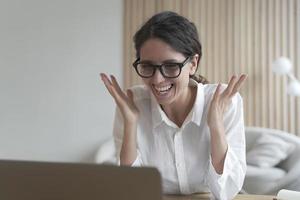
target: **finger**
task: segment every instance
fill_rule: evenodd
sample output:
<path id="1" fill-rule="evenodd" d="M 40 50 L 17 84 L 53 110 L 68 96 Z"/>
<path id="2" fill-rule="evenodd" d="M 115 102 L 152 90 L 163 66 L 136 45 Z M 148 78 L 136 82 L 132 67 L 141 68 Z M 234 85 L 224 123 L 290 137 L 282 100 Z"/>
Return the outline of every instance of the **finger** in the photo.
<path id="1" fill-rule="evenodd" d="M 231 93 L 233 89 L 236 82 L 237 77 L 235 76 L 237 75 L 233 75 L 230 80 L 227 86 L 227 87 L 222 94 L 224 95 L 222 96 L 230 96 Z"/>
<path id="2" fill-rule="evenodd" d="M 245 81 L 247 79 L 247 75 L 246 74 L 242 74 L 239 79 L 234 86 L 234 87 L 230 96 L 232 96 L 236 94 L 238 92 L 242 85 Z"/>
<path id="3" fill-rule="evenodd" d="M 126 98 L 126 96 L 119 85 L 116 79 L 113 75 L 110 75 L 112 82 L 112 83 L 116 90 L 119 94 L 121 96 L 124 98 Z"/>
<path id="4" fill-rule="evenodd" d="M 111 91 L 112 93 L 112 84 L 110 80 L 109 79 L 106 74 L 102 73 L 100 73 L 101 80 L 102 80 L 104 84 L 108 91 L 112 94 Z"/>
<path id="5" fill-rule="evenodd" d="M 221 92 L 221 85 L 220 82 L 217 86 L 212 99 L 213 102 L 218 100 Z"/>
<path id="6" fill-rule="evenodd" d="M 117 96 L 119 96 L 118 92 L 116 90 L 113 85 L 108 82 L 110 80 L 104 80 L 104 82 L 105 86 L 113 98 L 116 100 Z"/>
<path id="7" fill-rule="evenodd" d="M 102 81 L 103 81 L 105 86 L 109 92 L 116 102 L 118 104 L 119 104 L 121 100 L 121 96 L 119 94 L 116 90 L 116 89 L 113 84 L 110 80 L 106 74 L 102 73 L 100 74 Z"/>
<path id="8" fill-rule="evenodd" d="M 134 100 L 133 93 L 129 88 L 126 92 L 127 92 L 127 95 L 130 101 L 130 102 L 134 104 L 134 102 L 133 98 Z"/>
<path id="9" fill-rule="evenodd" d="M 100 73 L 101 80 L 105 83 L 103 84 L 108 83 L 109 85 L 113 85 L 112 84 L 107 75 L 103 73 Z"/>

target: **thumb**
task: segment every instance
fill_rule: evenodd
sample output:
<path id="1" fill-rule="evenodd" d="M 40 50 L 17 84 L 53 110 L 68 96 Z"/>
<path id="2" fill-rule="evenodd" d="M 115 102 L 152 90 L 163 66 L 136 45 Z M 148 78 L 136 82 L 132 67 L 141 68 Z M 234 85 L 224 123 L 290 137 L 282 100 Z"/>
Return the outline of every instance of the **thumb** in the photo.
<path id="1" fill-rule="evenodd" d="M 134 100 L 133 93 L 130 89 L 127 89 L 126 92 L 129 99 L 131 103 L 134 103 L 133 98 Z"/>

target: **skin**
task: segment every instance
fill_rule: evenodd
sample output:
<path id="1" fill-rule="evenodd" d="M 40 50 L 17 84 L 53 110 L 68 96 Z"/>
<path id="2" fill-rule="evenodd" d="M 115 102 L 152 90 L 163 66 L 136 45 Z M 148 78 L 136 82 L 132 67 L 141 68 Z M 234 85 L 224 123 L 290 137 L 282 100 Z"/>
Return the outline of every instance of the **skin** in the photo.
<path id="1" fill-rule="evenodd" d="M 144 84 L 151 90 L 155 97 L 157 101 L 161 106 L 164 111 L 170 120 L 171 120 L 180 127 L 193 106 L 196 94 L 196 88 L 188 87 L 189 81 L 189 75 L 194 74 L 197 68 L 197 60 L 199 56 L 197 55 L 182 68 L 180 76 L 176 78 L 164 78 L 158 69 L 152 78 L 143 78 Z M 158 63 L 158 64 L 168 62 L 182 62 L 187 58 L 183 54 L 176 51 L 171 47 L 164 42 L 158 39 L 150 39 L 145 42 L 140 51 L 141 61 L 148 61 Z M 171 84 L 173 85 L 168 95 L 159 95 L 155 88 L 169 85 Z"/>
<path id="2" fill-rule="evenodd" d="M 171 120 L 180 128 L 191 109 L 195 101 L 196 93 L 196 88 L 188 86 L 189 80 L 189 75 L 194 74 L 197 68 L 197 61 L 199 57 L 197 53 L 182 69 L 180 76 L 176 78 L 164 78 L 158 69 L 152 78 L 143 78 L 144 84 L 150 89 L 168 117 Z M 231 99 L 238 91 L 241 87 L 247 76 L 244 74 L 240 76 L 232 76 L 226 88 L 221 92 L 221 84 L 218 85 L 210 103 L 207 119 L 207 123 L 210 130 L 211 138 L 211 153 L 212 163 L 217 173 L 222 174 L 224 166 L 224 162 L 228 146 L 225 133 L 223 118 L 225 112 L 229 105 Z M 137 123 L 139 116 L 139 111 L 133 100 L 133 93 L 129 90 L 123 92 L 114 76 L 111 75 L 110 78 L 105 74 L 101 72 L 100 76 L 107 89 L 115 101 L 120 110 L 124 120 L 124 135 L 121 149 L 120 158 L 121 165 L 131 165 L 135 160 L 137 156 L 137 146 L 136 137 Z M 140 57 L 141 61 L 147 61 L 156 64 L 173 61 L 174 62 L 183 62 L 186 57 L 181 53 L 176 51 L 166 43 L 159 39 L 148 39 L 143 45 L 140 51 Z M 167 95 L 161 94 L 155 88 L 173 85 Z"/>

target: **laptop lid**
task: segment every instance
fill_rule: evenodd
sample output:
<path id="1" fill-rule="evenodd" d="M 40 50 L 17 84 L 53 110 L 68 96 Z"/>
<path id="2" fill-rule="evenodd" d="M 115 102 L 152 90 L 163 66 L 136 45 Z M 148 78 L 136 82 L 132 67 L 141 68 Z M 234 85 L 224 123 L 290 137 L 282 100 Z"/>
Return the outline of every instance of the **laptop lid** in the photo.
<path id="1" fill-rule="evenodd" d="M 161 187 L 161 179 L 158 170 L 154 168 L 130 167 L 124 167 L 105 165 L 94 164 L 72 163 L 30 162 L 32 161 L 18 161 L 0 160 L 0 199 L 11 200 L 102 200 L 162 200 Z"/>

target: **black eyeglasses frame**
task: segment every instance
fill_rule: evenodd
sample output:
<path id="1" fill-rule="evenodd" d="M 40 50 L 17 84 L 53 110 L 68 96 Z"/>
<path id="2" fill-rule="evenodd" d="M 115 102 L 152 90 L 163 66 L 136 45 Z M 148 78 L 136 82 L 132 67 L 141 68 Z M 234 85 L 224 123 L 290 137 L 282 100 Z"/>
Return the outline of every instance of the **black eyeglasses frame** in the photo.
<path id="1" fill-rule="evenodd" d="M 160 72 L 164 78 L 176 78 L 180 76 L 182 69 L 190 60 L 191 57 L 189 55 L 183 62 L 179 63 L 164 63 L 159 65 L 153 64 L 148 64 L 150 65 L 154 67 L 155 67 L 155 69 L 151 75 L 147 76 L 145 76 L 139 73 L 138 68 L 138 64 L 140 64 L 143 62 L 140 62 L 140 58 L 136 59 L 136 61 L 132 64 L 136 71 L 139 76 L 143 78 L 151 78 L 155 73 L 158 68 Z M 168 65 L 178 65 L 180 71 L 179 72 L 177 76 L 174 76 L 170 77 L 165 75 L 162 69 L 163 66 L 167 66 Z"/>

